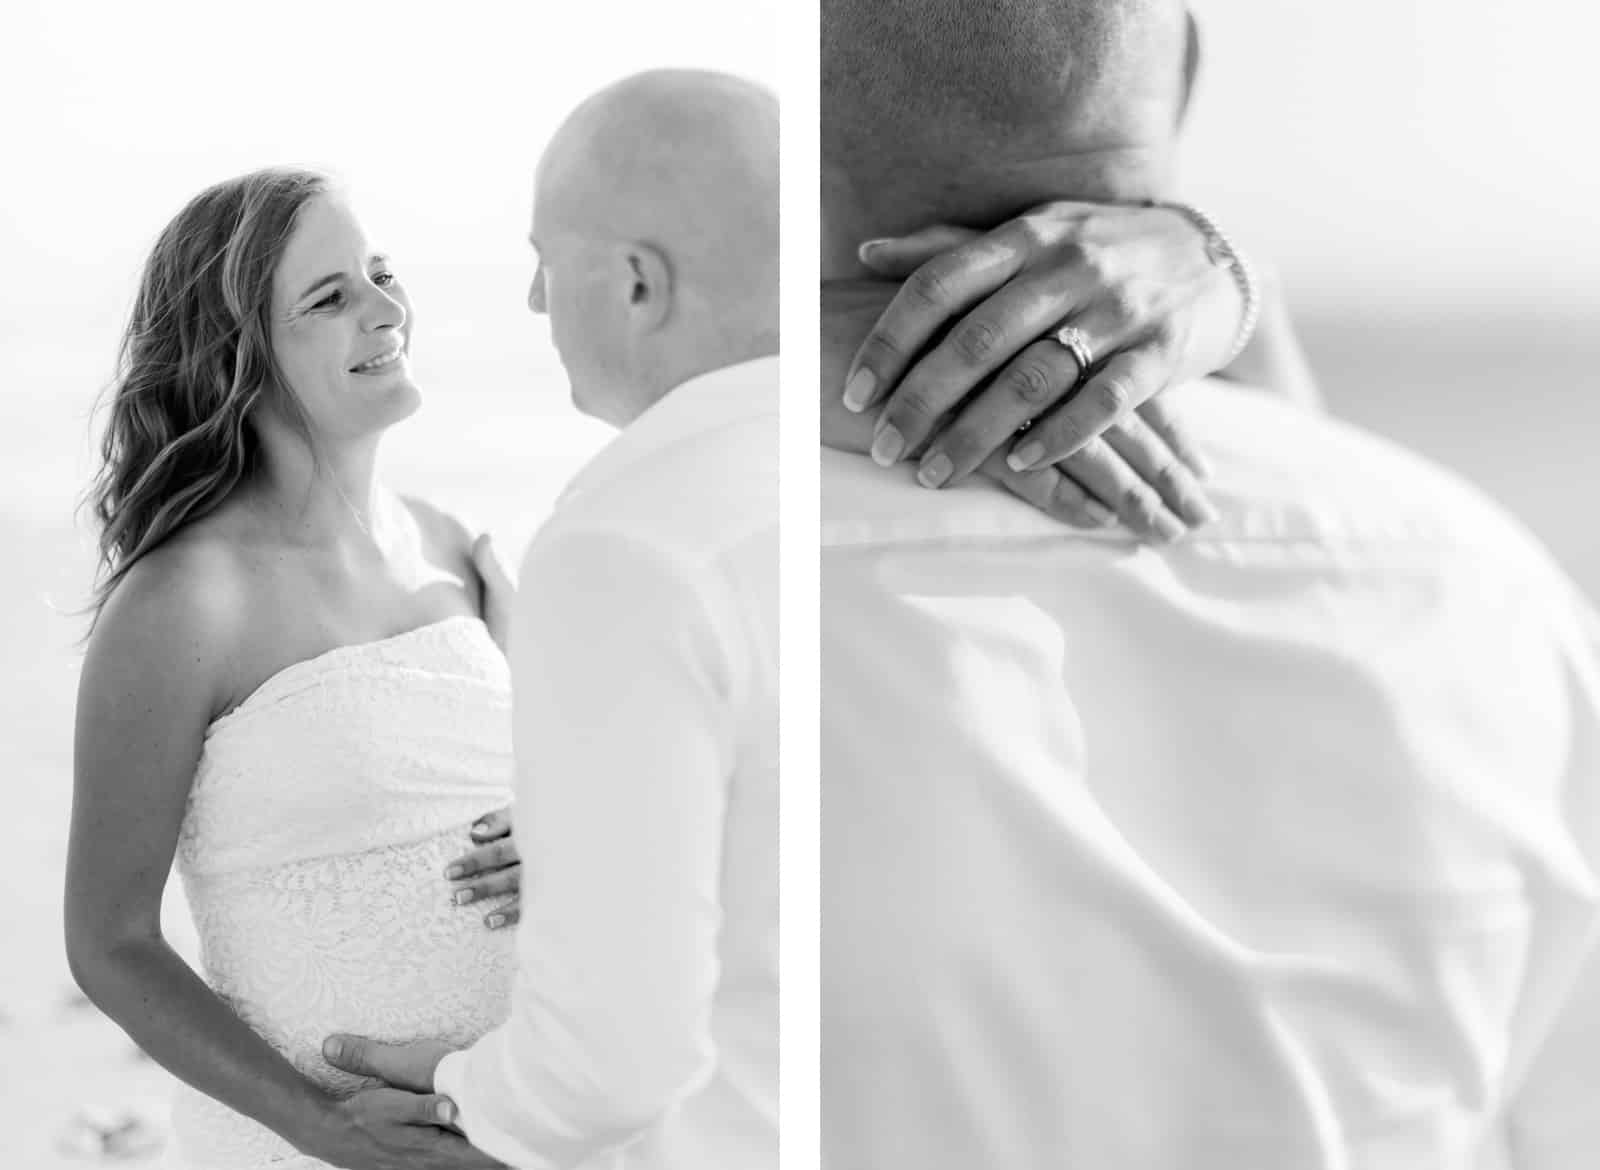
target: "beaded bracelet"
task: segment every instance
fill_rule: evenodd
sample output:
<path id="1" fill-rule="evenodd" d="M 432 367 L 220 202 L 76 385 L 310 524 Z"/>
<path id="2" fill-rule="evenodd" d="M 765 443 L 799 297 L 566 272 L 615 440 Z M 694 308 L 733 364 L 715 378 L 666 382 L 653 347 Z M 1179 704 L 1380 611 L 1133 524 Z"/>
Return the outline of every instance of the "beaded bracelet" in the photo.
<path id="1" fill-rule="evenodd" d="M 1185 203 L 1152 201 L 1149 205 L 1164 207 L 1179 212 L 1192 222 L 1204 235 L 1207 256 L 1212 263 L 1229 269 L 1244 301 L 1243 315 L 1230 352 L 1220 368 L 1229 366 L 1248 345 L 1255 331 L 1261 311 L 1261 297 L 1258 283 L 1252 266 L 1210 216 L 1196 207 Z"/>

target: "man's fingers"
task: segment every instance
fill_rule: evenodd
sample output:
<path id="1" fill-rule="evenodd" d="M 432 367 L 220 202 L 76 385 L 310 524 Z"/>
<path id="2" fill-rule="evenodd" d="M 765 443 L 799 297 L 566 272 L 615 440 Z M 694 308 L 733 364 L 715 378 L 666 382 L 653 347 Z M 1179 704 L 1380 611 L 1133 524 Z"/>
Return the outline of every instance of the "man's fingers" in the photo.
<path id="1" fill-rule="evenodd" d="M 1134 413 L 1107 432 L 1104 437 L 1109 446 L 1122 457 L 1133 471 L 1157 492 L 1164 504 L 1188 525 L 1197 526 L 1215 521 L 1216 514 L 1198 481 L 1162 439 Z"/>
<path id="2" fill-rule="evenodd" d="M 516 865 L 482 875 L 459 883 L 452 895 L 452 902 L 457 905 L 465 905 L 481 901 L 486 898 L 517 892 L 520 888 L 521 878 L 521 865 Z"/>
<path id="3" fill-rule="evenodd" d="M 447 864 L 445 875 L 448 880 L 459 880 L 521 864 L 515 836 L 507 836 L 478 846 Z"/>
<path id="4" fill-rule="evenodd" d="M 924 487 L 937 488 L 964 478 L 998 450 L 1009 446 L 1019 427 L 1041 415 L 1070 392 L 1080 377 L 1080 366 L 1070 350 L 1049 338 L 1029 344 L 985 387 L 929 445 L 919 463 L 918 480 Z"/>
<path id="5" fill-rule="evenodd" d="M 878 276 L 890 279 L 904 279 L 924 263 L 944 252 L 977 238 L 981 234 L 972 229 L 942 224 L 932 226 L 904 236 L 865 241 L 858 249 L 858 258 Z"/>
<path id="6" fill-rule="evenodd" d="M 348 1072 L 380 1079 L 392 1086 L 418 1093 L 431 1093 L 433 1089 L 432 1076 L 438 1062 L 450 1049 L 441 1042 L 425 1040 L 402 1043 L 384 1043 L 368 1038 L 335 1033 L 323 1040 L 323 1057 L 329 1064 Z"/>
<path id="7" fill-rule="evenodd" d="M 1164 363 L 1143 345 L 1116 353 L 1093 372 L 1067 403 L 1013 446 L 1010 462 L 1013 469 L 1024 470 L 1046 463 L 1056 463 L 1073 454 L 1163 388 Z"/>
<path id="8" fill-rule="evenodd" d="M 1157 491 L 1132 469 L 1123 457 L 1111 448 L 1103 439 L 1095 438 L 1057 466 L 1080 484 L 1094 497 L 1107 503 L 1126 527 L 1137 535 L 1165 543 L 1181 538 L 1187 530 L 1182 521 L 1166 507 Z"/>
<path id="9" fill-rule="evenodd" d="M 1023 252 L 1001 236 L 991 235 L 968 242 L 919 266 L 908 278 L 857 351 L 846 377 L 843 400 L 847 408 L 860 413 L 878 402 L 888 390 L 896 386 L 913 359 L 942 328 L 981 299 L 1004 285 L 1022 267 Z"/>
<path id="10" fill-rule="evenodd" d="M 1046 514 L 1075 527 L 1093 529 L 1107 527 L 1116 517 L 1100 502 L 1092 498 L 1079 484 L 1052 466 L 1025 472 L 1017 472 L 1008 467 L 997 452 L 983 463 L 981 470 L 1019 498 Z"/>
<path id="11" fill-rule="evenodd" d="M 520 900 L 514 900 L 485 916 L 484 922 L 487 927 L 492 930 L 504 929 L 514 925 L 520 921 Z"/>
<path id="12" fill-rule="evenodd" d="M 322 1048 L 323 1057 L 330 1065 L 353 1074 L 368 1076 L 382 1076 L 374 1066 L 371 1059 L 372 1042 L 365 1038 L 346 1034 L 336 1034 L 325 1038 Z"/>
<path id="13" fill-rule="evenodd" d="M 459 1111 L 453 1100 L 443 1094 L 409 1094 L 413 1102 L 412 1113 L 415 1124 L 453 1126 L 459 1117 Z"/>
<path id="14" fill-rule="evenodd" d="M 470 834 L 474 840 L 485 842 L 508 836 L 512 831 L 513 826 L 511 806 L 508 806 L 486 814 L 471 826 Z"/>
<path id="15" fill-rule="evenodd" d="M 1151 398 L 1138 408 L 1138 414 L 1162 440 L 1177 458 L 1202 480 L 1210 476 L 1210 465 L 1195 443 L 1171 402 L 1172 392 L 1168 391 Z"/>

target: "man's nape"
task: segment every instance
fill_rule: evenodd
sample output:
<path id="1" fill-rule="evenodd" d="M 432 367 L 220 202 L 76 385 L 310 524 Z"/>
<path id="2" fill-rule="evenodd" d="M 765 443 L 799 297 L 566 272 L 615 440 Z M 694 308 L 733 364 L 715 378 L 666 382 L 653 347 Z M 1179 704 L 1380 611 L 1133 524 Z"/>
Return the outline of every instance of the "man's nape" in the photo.
<path id="1" fill-rule="evenodd" d="M 1004 0 L 977 6 L 958 0 L 824 0 L 822 57 L 823 279 L 861 275 L 854 249 L 867 238 L 903 234 L 939 221 L 988 228 L 1034 204 L 1051 199 L 1130 200 L 1160 197 L 1168 188 L 1177 120 L 1186 98 L 1190 29 L 1181 0 Z"/>

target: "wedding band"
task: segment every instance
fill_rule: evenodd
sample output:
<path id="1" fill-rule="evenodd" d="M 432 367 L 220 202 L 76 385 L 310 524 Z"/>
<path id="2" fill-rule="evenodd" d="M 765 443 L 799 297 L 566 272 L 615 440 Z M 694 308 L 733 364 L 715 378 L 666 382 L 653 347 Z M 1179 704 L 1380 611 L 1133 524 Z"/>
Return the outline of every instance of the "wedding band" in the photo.
<path id="1" fill-rule="evenodd" d="M 1092 354 L 1085 335 L 1080 329 L 1067 324 L 1051 334 L 1052 338 L 1068 350 L 1080 367 L 1075 383 L 1086 375 L 1092 363 Z"/>

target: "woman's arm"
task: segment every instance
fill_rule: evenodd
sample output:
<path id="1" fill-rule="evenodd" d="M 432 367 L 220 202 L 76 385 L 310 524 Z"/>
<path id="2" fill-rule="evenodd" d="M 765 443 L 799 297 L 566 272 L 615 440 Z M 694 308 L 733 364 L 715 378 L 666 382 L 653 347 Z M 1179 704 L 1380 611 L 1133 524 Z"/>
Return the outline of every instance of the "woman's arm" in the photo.
<path id="1" fill-rule="evenodd" d="M 226 674 L 224 655 L 231 645 L 227 598 L 206 587 L 222 575 L 204 572 L 204 551 L 155 552 L 132 571 L 105 607 L 91 639 L 81 676 L 76 714 L 74 792 L 67 867 L 65 914 L 67 955 L 73 975 L 87 996 L 172 1074 L 281 1134 L 300 1133 L 318 1122 L 327 1105 L 325 1097 L 225 1005 L 172 950 L 161 933 L 160 907 L 206 726 L 222 700 Z"/>
<path id="2" fill-rule="evenodd" d="M 1261 288 L 1262 301 L 1259 322 L 1250 343 L 1218 376 L 1269 391 L 1304 409 L 1321 412 L 1325 407 L 1324 400 L 1300 343 L 1290 315 L 1281 279 L 1276 269 L 1256 261 L 1256 272 Z"/>
<path id="3" fill-rule="evenodd" d="M 212 549 L 160 549 L 134 568 L 111 598 L 97 623 L 82 670 L 76 715 L 74 789 L 65 894 L 65 942 L 71 971 L 86 995 L 173 1075 L 273 1130 L 301 1151 L 346 1166 L 393 1165 L 369 1132 L 374 1112 L 434 1109 L 436 1101 L 407 1094 L 364 1104 L 365 1114 L 357 1118 L 303 1076 L 226 1005 L 169 946 L 160 929 L 161 900 L 206 728 L 228 695 L 228 661 L 237 644 L 235 614 L 246 612 L 223 558 Z M 443 1133 L 418 1128 L 414 1117 L 409 1126 L 420 1137 Z"/>

